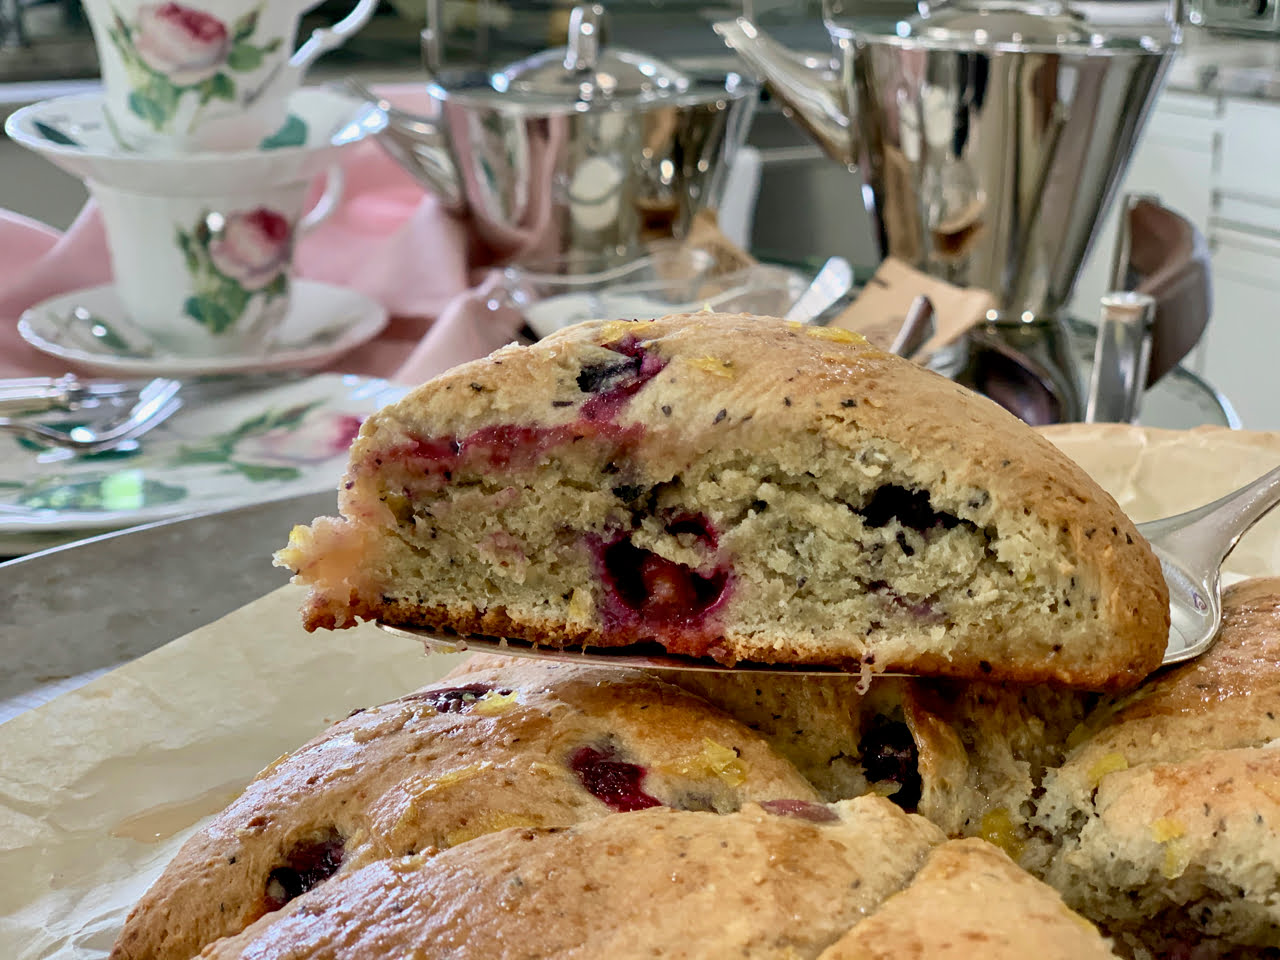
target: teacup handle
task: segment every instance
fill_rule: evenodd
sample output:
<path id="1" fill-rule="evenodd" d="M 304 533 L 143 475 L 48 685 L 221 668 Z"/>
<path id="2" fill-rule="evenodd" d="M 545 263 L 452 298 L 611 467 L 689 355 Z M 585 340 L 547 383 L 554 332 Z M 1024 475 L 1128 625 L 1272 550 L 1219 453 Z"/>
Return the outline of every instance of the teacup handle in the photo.
<path id="1" fill-rule="evenodd" d="M 345 186 L 345 172 L 340 166 L 333 165 L 326 172 L 326 187 L 314 205 L 298 222 L 297 229 L 300 235 L 309 232 L 330 217 L 338 207 Z"/>
<path id="2" fill-rule="evenodd" d="M 331 27 L 315 29 L 308 39 L 289 59 L 290 66 L 300 73 L 308 68 L 321 55 L 342 45 L 352 35 L 362 28 L 372 16 L 379 4 L 379 0 L 359 0 L 352 12 Z"/>

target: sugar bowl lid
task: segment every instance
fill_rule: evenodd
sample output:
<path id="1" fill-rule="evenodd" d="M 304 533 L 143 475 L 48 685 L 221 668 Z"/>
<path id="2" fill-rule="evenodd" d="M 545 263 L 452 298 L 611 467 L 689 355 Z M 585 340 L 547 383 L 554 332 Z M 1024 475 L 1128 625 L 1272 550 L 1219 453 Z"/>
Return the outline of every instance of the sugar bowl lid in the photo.
<path id="1" fill-rule="evenodd" d="M 635 51 L 607 46 L 605 42 L 606 12 L 599 3 L 575 6 L 571 11 L 566 46 L 546 50 L 501 69 L 490 76 L 490 88 L 507 102 L 516 99 L 542 104 L 554 102 L 589 109 L 594 106 L 623 104 L 632 101 L 647 101 L 688 92 L 691 84 L 689 77 L 663 61 Z"/>

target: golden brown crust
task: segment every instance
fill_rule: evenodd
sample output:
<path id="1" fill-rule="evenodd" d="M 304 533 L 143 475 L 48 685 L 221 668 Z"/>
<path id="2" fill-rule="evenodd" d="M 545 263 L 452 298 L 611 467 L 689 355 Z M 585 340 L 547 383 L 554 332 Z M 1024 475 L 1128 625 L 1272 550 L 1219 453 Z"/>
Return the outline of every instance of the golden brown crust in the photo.
<path id="1" fill-rule="evenodd" d="M 1048 774 L 1037 814 L 1038 825 L 1057 841 L 1046 875 L 1072 905 L 1098 920 L 1111 934 L 1160 953 L 1177 944 L 1196 943 L 1205 957 L 1239 955 L 1244 946 L 1280 948 L 1280 911 L 1273 896 L 1280 878 L 1276 825 L 1280 823 L 1280 707 L 1280 577 L 1243 582 L 1225 592 L 1223 630 L 1215 646 L 1198 660 L 1166 670 L 1129 695 L 1101 704 L 1071 738 L 1073 748 L 1066 761 Z"/>
<path id="2" fill-rule="evenodd" d="M 190 840 L 131 913 L 111 956 L 117 960 L 186 960 L 216 938 L 236 933 L 268 910 L 271 879 L 296 887 L 293 877 L 274 872 L 283 868 L 302 872 L 328 848 L 329 865 L 343 874 L 371 861 L 446 848 L 488 832 L 513 826 L 556 826 L 607 815 L 612 811 L 573 766 L 577 752 L 587 747 L 605 761 L 634 765 L 641 802 L 730 811 L 745 801 L 779 798 L 818 799 L 806 781 L 755 734 L 695 697 L 638 672 L 529 662 L 489 661 L 397 701 L 356 713 L 262 772 L 236 801 Z"/>
<path id="3" fill-rule="evenodd" d="M 1070 767 L 1087 770 L 1099 766 L 1182 760 L 1209 750 L 1262 745 L 1280 737 L 1280 597 L 1280 578 L 1257 578 L 1226 589 L 1223 600 L 1224 617 L 1222 630 L 1213 648 L 1195 660 L 1159 673 L 1132 693 L 1096 709 L 1075 739 L 1083 741 L 1070 757 Z"/>
<path id="4" fill-rule="evenodd" d="M 483 611 L 466 608 L 430 606 L 393 602 L 369 611 L 386 623 L 408 628 L 425 630 L 445 636 L 494 638 L 517 637 L 531 644 L 555 650 L 570 648 L 611 649 L 609 638 L 600 631 L 556 621 L 514 620 L 502 607 L 491 607 Z M 892 673 L 928 677 L 945 676 L 959 680 L 991 681 L 993 672 L 988 661 L 956 660 L 937 655 L 921 655 L 912 658 L 900 657 L 891 664 Z M 1001 679 L 1014 686 L 1046 683 L 1077 686 L 1081 679 L 1077 671 L 1064 671 L 1047 677 L 1044 667 L 1029 663 L 1007 665 L 999 671 Z M 861 661 L 843 656 L 821 656 L 780 643 L 777 647 L 780 656 L 769 662 L 796 663 L 817 667 L 828 667 L 856 674 L 863 668 Z M 1105 683 L 1096 683 L 1093 687 L 1104 690 L 1129 688 L 1143 675 L 1136 667 Z M 719 648 L 713 655 L 716 660 L 730 666 L 753 661 L 738 658 L 727 648 Z"/>
<path id="5" fill-rule="evenodd" d="M 930 846 L 943 840 L 936 828 L 874 797 L 816 809 L 829 823 L 772 814 L 753 806 L 729 817 L 655 809 L 558 830 L 512 830 L 482 838 L 425 862 L 403 861 L 376 864 L 299 899 L 274 923 L 263 923 L 205 953 L 208 960 L 240 957 L 305 959 L 340 956 L 346 960 L 380 960 L 395 955 L 484 960 L 732 957 L 767 960 L 814 956 L 911 879 Z"/>
<path id="6" fill-rule="evenodd" d="M 586 398 L 575 377 L 584 364 L 619 355 L 602 346 L 633 339 L 667 365 L 617 410 L 609 428 L 627 432 L 627 464 L 649 483 L 668 480 L 712 451 L 735 450 L 748 457 L 786 457 L 801 472 L 818 450 L 854 465 L 870 442 L 893 452 L 918 486 L 972 508 L 965 520 L 1005 531 L 998 549 L 1012 551 L 1048 577 L 1066 579 L 1101 625 L 1054 643 L 1042 635 L 1023 653 L 992 646 L 994 638 L 1022 630 L 1025 617 L 997 620 L 967 632 L 952 623 L 946 643 L 891 642 L 875 648 L 878 669 L 1112 689 L 1132 685 L 1158 665 L 1167 633 L 1167 595 L 1158 564 L 1136 530 L 1110 497 L 1052 444 L 988 400 L 928 371 L 871 348 L 841 333 L 754 317 L 701 314 L 642 323 L 592 322 L 568 328 L 532 347 L 510 347 L 454 369 L 367 420 L 353 449 L 351 473 L 341 499 L 343 514 L 357 524 L 378 522 L 388 509 L 366 483 L 388 452 L 426 438 L 455 438 L 498 427 L 558 429 L 580 422 Z M 598 644 L 628 642 L 560 615 L 540 624 L 535 615 L 496 610 L 487 627 L 484 612 L 440 608 L 427 596 L 419 610 L 360 577 L 388 562 L 371 547 L 358 575 L 334 570 L 327 556 L 339 538 L 281 553 L 313 590 L 305 615 L 307 628 L 343 626 L 365 616 L 486 634 L 505 630 L 527 639 Z M 833 662 L 802 629 L 762 637 L 728 626 L 714 646 L 726 658 Z M 860 636 L 849 636 L 838 659 L 865 657 L 867 649 Z"/>
<path id="7" fill-rule="evenodd" d="M 1116 957 L 1095 927 L 1068 908 L 1052 888 L 1032 877 L 993 846 L 976 839 L 950 841 L 933 849 L 910 885 L 884 902 L 876 912 L 820 955 L 819 960 L 934 960 L 971 958 L 985 960 L 1083 960 Z"/>

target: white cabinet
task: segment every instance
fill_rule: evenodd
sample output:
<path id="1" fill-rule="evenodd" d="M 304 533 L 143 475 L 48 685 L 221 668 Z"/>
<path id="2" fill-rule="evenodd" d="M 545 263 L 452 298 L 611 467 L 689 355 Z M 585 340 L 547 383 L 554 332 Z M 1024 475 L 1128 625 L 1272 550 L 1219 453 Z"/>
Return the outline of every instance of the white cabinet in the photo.
<path id="1" fill-rule="evenodd" d="M 1208 238 L 1213 255 L 1213 314 L 1201 344 L 1185 363 L 1222 391 L 1235 406 L 1245 428 L 1280 430 L 1280 243 L 1280 128 L 1280 103 L 1165 91 L 1159 98 L 1119 193 L 1151 193 L 1195 223 Z M 1116 210 L 1109 212 L 1075 290 L 1070 310 L 1078 317 L 1093 318 L 1108 281 L 1115 240 Z"/>
<path id="2" fill-rule="evenodd" d="M 1238 195 L 1267 197 L 1280 200 L 1280 177 L 1277 173 L 1276 152 L 1280 147 L 1280 103 L 1226 99 L 1223 106 L 1222 140 L 1218 184 L 1224 192 Z"/>
<path id="3" fill-rule="evenodd" d="M 1204 376 L 1232 401 L 1245 427 L 1280 430 L 1280 251 L 1280 238 L 1272 239 L 1219 227 L 1215 231 L 1213 246 L 1214 314 L 1206 334 Z"/>
<path id="4" fill-rule="evenodd" d="M 1213 254 L 1214 310 L 1204 341 L 1204 374 L 1234 402 L 1245 427 L 1280 430 L 1280 382 L 1275 358 L 1280 357 L 1280 181 L 1275 160 L 1280 154 L 1280 103 L 1226 99 L 1224 103 L 1219 157 L 1214 178 L 1214 202 L 1208 235 Z"/>

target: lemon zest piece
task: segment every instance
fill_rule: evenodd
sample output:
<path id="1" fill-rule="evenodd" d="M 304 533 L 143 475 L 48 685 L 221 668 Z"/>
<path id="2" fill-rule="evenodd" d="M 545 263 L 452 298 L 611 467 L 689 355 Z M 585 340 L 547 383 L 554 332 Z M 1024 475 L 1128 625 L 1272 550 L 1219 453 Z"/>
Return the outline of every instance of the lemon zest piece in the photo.
<path id="1" fill-rule="evenodd" d="M 739 786 L 747 780 L 747 769 L 737 751 L 722 745 L 708 738 L 703 739 L 703 754 L 707 767 L 728 785 L 732 787 Z"/>
<path id="2" fill-rule="evenodd" d="M 568 619 L 573 622 L 583 622 L 589 620 L 594 610 L 593 598 L 590 590 L 583 587 L 575 587 L 572 591 L 568 606 Z"/>
<path id="3" fill-rule="evenodd" d="M 1186 870 L 1190 862 L 1190 857 L 1183 843 L 1176 839 L 1168 842 L 1165 847 L 1162 871 L 1164 878 L 1168 880 L 1174 880 L 1181 876 Z"/>
<path id="4" fill-rule="evenodd" d="M 518 693 L 514 690 L 504 694 L 490 689 L 472 707 L 473 712 L 486 716 L 495 716 L 505 712 L 518 704 Z"/>
<path id="5" fill-rule="evenodd" d="M 688 361 L 690 365 L 705 372 L 718 376 L 731 379 L 736 375 L 731 361 L 711 356 L 692 358 Z"/>
<path id="6" fill-rule="evenodd" d="M 470 779 L 493 766 L 491 760 L 471 764 L 431 777 L 420 777 L 408 782 L 405 786 L 405 790 L 412 796 L 419 797 L 447 788 Z"/>
<path id="7" fill-rule="evenodd" d="M 980 825 L 980 836 L 985 840 L 1000 848 L 1012 859 L 1017 861 L 1025 850 L 1025 843 L 1018 831 L 1008 811 L 1003 808 L 994 808 L 983 815 Z"/>
<path id="8" fill-rule="evenodd" d="M 862 335 L 836 327 L 827 327 L 807 326 L 806 331 L 808 335 L 815 338 L 839 343 L 862 344 L 867 344 L 868 340 Z"/>
<path id="9" fill-rule="evenodd" d="M 638 324 L 633 321 L 614 320 L 604 323 L 601 329 L 602 338 L 607 343 L 620 339 L 628 335 L 635 334 L 640 328 Z"/>
<path id="10" fill-rule="evenodd" d="M 1104 755 L 1097 760 L 1089 770 L 1088 774 L 1091 784 L 1095 786 L 1100 783 L 1103 778 L 1112 773 L 1127 770 L 1129 765 L 1125 757 L 1116 751 Z"/>

